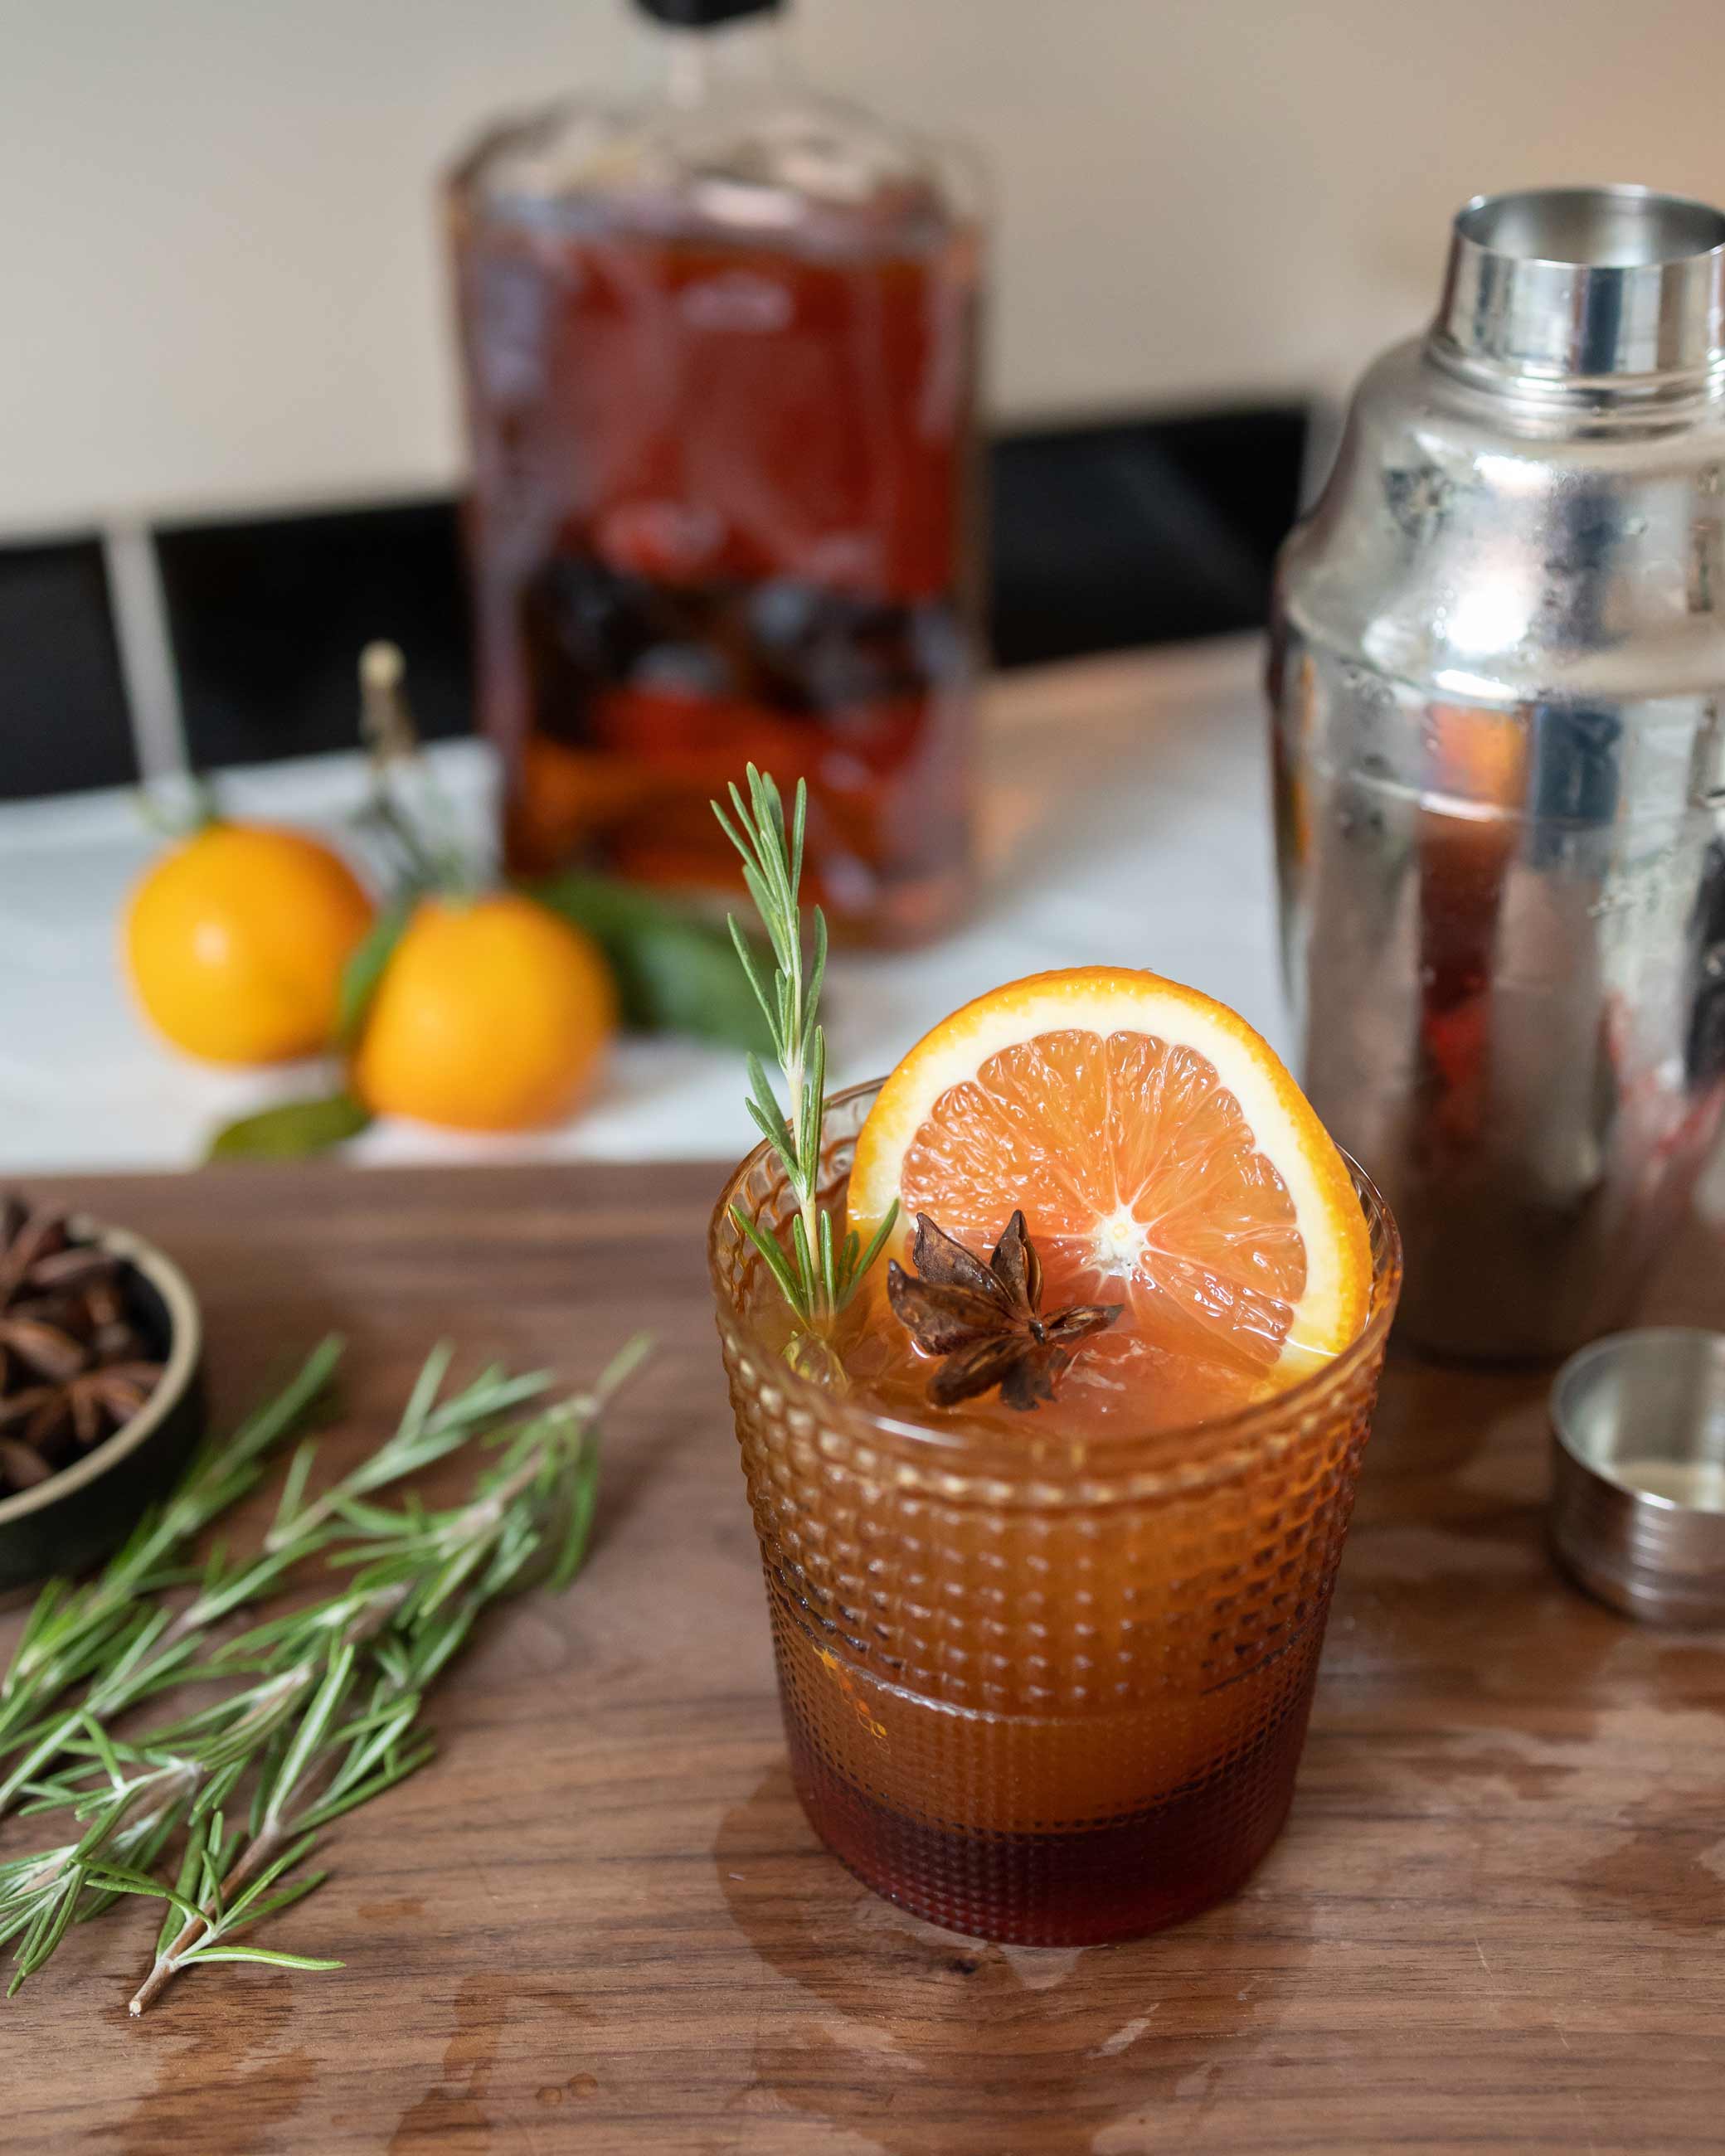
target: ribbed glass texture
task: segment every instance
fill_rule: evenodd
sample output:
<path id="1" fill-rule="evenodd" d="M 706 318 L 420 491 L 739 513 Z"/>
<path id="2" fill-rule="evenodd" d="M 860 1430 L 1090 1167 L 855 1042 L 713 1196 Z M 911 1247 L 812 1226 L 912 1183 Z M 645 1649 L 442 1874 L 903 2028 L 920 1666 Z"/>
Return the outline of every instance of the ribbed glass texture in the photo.
<path id="1" fill-rule="evenodd" d="M 1271 1845 L 1288 1811 L 1327 1614 L 1401 1275 L 1395 1224 L 1368 1179 L 1354 1175 L 1371 1232 L 1374 1274 L 1370 1317 L 1359 1339 L 1314 1378 L 1253 1409 L 1184 1431 L 1116 1435 L 1081 1445 L 1044 1435 L 1029 1415 L 1020 1434 L 896 1420 L 793 1370 L 757 1317 L 773 1309 L 761 1262 L 728 1215 L 734 1200 L 760 1224 L 783 1229 L 793 1207 L 778 1168 L 759 1150 L 742 1165 L 715 1214 L 709 1253 L 742 1462 L 762 1556 L 793 1772 L 809 1820 L 827 1845 L 869 1886 L 932 1921 L 997 1941 L 1069 1945 L 1137 1935 L 1197 1911 L 1237 1887 Z M 827 1194 L 839 1199 L 872 1087 L 833 1102 L 828 1116 Z"/>

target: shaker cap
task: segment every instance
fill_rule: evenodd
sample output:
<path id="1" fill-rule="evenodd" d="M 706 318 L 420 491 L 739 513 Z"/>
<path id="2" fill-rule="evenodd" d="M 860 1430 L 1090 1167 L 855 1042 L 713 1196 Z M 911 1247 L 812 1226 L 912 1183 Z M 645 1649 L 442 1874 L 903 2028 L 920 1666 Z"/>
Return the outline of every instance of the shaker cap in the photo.
<path id="1" fill-rule="evenodd" d="M 663 23 L 677 27 L 696 28 L 710 28 L 749 15 L 778 12 L 783 0 L 636 0 L 636 4 L 647 14 Z"/>
<path id="2" fill-rule="evenodd" d="M 1725 1620 L 1725 1460 L 1720 1458 L 1719 1434 L 1725 1403 L 1725 1336 L 1698 1329 L 1651 1327 L 1609 1336 L 1583 1348 L 1562 1367 L 1551 1389 L 1553 1472 L 1551 1526 L 1556 1552 L 1566 1568 L 1589 1591 L 1633 1617 L 1651 1622 L 1715 1625 Z"/>
<path id="3" fill-rule="evenodd" d="M 1472 199 L 1455 218 L 1445 285 L 1430 341 L 1434 357 L 1470 374 L 1514 378 L 1521 387 L 1556 388 L 1591 382 L 1630 393 L 1682 387 L 1725 371 L 1725 213 L 1696 201 L 1630 185 L 1532 189 Z"/>

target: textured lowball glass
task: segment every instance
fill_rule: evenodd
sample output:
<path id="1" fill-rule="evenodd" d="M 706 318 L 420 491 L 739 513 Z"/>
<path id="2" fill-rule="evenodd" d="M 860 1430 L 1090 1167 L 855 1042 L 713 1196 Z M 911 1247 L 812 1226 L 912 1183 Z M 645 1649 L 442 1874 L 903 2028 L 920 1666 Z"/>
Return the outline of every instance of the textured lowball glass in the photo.
<path id="1" fill-rule="evenodd" d="M 742 1163 L 715 1212 L 709 1251 L 738 1439 L 764 1567 L 793 1773 L 809 1817 L 826 1844 L 869 1886 L 933 1921 L 998 1941 L 1066 1945 L 1133 1936 L 1194 1912 L 1237 1887 L 1272 1843 L 1289 1807 L 1329 1604 L 1401 1276 L 1394 1221 L 1365 1176 L 1353 1171 L 1374 1256 L 1370 1317 L 1357 1341 L 1316 1375 L 1259 1406 L 1187 1430 L 1072 1442 L 1040 1433 L 1034 1413 L 1011 1431 L 894 1419 L 789 1367 L 767 1269 L 729 1216 L 734 1201 L 759 1224 L 782 1230 L 795 1208 L 780 1169 L 762 1147 Z M 876 1089 L 866 1086 L 829 1104 L 823 1195 L 840 1200 L 853 1145 Z"/>

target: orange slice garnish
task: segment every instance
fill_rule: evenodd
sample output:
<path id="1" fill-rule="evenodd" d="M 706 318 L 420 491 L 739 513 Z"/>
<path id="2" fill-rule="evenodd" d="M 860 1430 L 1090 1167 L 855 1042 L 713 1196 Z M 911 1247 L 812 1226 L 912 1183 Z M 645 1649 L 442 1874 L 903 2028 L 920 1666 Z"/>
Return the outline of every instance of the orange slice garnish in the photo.
<path id="1" fill-rule="evenodd" d="M 1276 1053 L 1242 1019 L 1212 998 L 1146 972 L 1093 968 L 1037 975 L 996 989 L 943 1020 L 902 1060 L 884 1086 L 858 1139 L 848 1195 L 849 1223 L 866 1240 L 896 1198 L 904 1213 L 891 1251 L 904 1259 L 919 1211 L 985 1255 L 1016 1209 L 1022 1208 L 1046 1274 L 1045 1306 L 1122 1300 L 1123 1320 L 1084 1349 L 1065 1380 L 1100 1410 L 1154 1393 L 1157 1423 L 1218 1413 L 1293 1383 L 1347 1345 L 1366 1322 L 1373 1263 L 1365 1219 L 1343 1158 Z"/>

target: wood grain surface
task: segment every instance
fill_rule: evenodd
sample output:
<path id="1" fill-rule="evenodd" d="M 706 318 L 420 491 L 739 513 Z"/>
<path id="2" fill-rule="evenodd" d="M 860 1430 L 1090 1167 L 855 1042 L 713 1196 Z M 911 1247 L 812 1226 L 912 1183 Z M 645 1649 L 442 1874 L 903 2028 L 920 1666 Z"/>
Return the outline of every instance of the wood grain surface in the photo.
<path id="1" fill-rule="evenodd" d="M 1204 1917 L 1140 1944 L 1087 1951 L 1000 1950 L 936 1931 L 870 1896 L 821 1852 L 801 1818 L 784 1769 L 759 1576 L 721 1389 L 704 1273 L 704 1224 L 718 1172 L 685 1168 L 350 1171 L 316 1167 L 59 1184 L 64 1194 L 159 1239 L 182 1260 L 205 1301 L 218 1409 L 237 1413 L 272 1363 L 331 1327 L 349 1334 L 349 1408 L 331 1456 L 376 1442 L 434 1338 L 581 1379 L 644 1320 L 662 1337 L 657 1363 L 614 1418 L 596 1550 L 567 1599 L 526 1598 L 491 1621 L 437 1701 L 441 1758 L 423 1774 L 331 1830 L 329 1884 L 273 1925 L 273 1944 L 346 1960 L 327 1976 L 243 1967 L 190 1972 L 141 2023 L 126 2016 L 156 1925 L 141 1904 L 75 1933 L 45 1974 L 3 2010 L 7 2152 L 573 2152 L 642 2156 L 1131 2156 L 1142 2150 L 1678 2153 L 1725 2143 L 1725 1830 L 1721 1639 L 1645 1631 L 1587 1602 L 1556 1577 L 1543 1550 L 1544 1374 L 1479 1375 L 1393 1360 L 1338 1594 L 1298 1797 L 1286 1835 L 1242 1895 Z M 1661 1315 L 1725 1318 L 1725 1260 L 1700 1229 L 1675 1255 Z M 29 1847 L 41 1825 L 12 1821 L 0 1851 Z"/>

